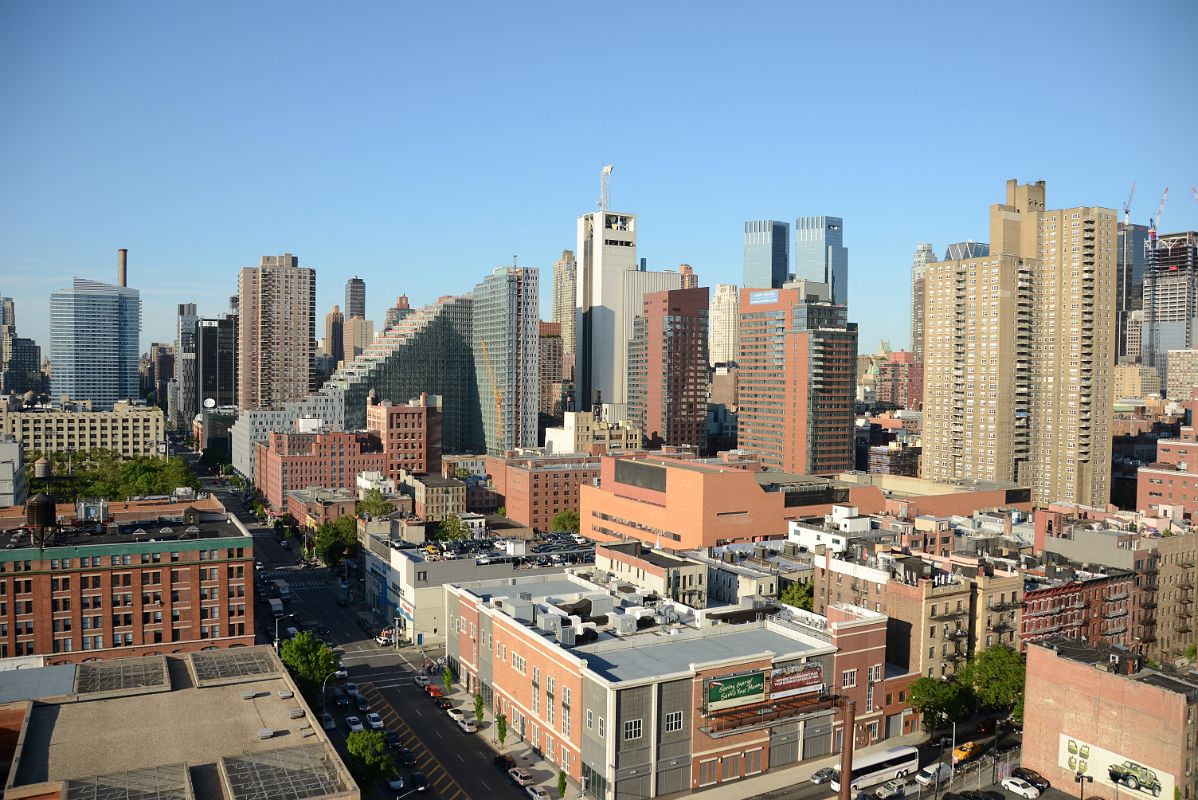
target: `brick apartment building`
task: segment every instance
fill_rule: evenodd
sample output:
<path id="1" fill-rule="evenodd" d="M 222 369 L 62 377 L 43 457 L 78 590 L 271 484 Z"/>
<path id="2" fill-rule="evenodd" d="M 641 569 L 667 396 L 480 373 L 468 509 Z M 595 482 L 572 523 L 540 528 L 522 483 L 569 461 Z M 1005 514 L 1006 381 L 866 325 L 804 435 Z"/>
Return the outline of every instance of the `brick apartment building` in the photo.
<path id="1" fill-rule="evenodd" d="M 313 487 L 354 490 L 358 473 L 369 471 L 386 472 L 388 457 L 378 436 L 367 432 L 290 433 L 271 432 L 266 443 L 255 443 L 255 485 L 266 498 L 271 508 L 280 512 L 285 509 L 287 493 L 292 490 Z"/>
<path id="2" fill-rule="evenodd" d="M 461 516 L 466 510 L 466 483 L 454 478 L 446 478 L 439 475 L 417 475 L 405 472 L 400 475 L 400 491 L 413 498 L 414 513 L 420 519 L 431 522 L 440 522 L 451 514 Z"/>
<path id="3" fill-rule="evenodd" d="M 356 493 L 346 490 L 330 490 L 317 487 L 311 487 L 304 489 L 289 490 L 286 495 L 286 511 L 302 529 L 314 530 L 327 522 L 331 522 L 341 517 L 355 515 L 358 498 Z"/>
<path id="4" fill-rule="evenodd" d="M 538 406 L 539 414 L 550 417 L 560 417 L 564 410 L 563 405 L 564 383 L 567 377 L 564 353 L 564 345 L 560 323 L 540 321 L 538 333 L 538 349 L 539 353 L 538 370 L 539 399 Z"/>
<path id="5" fill-rule="evenodd" d="M 90 401 L 71 401 L 60 409 L 37 408 L 16 410 L 0 407 L 0 435 L 7 434 L 24 444 L 26 451 L 53 452 L 85 450 L 95 448 L 115 450 L 124 458 L 165 455 L 165 450 L 159 447 L 165 443 L 165 417 L 161 408 L 154 406 L 135 405 L 125 401 L 117 401 L 111 410 L 93 411 Z"/>
<path id="6" fill-rule="evenodd" d="M 189 503 L 152 502 L 119 504 L 119 516 L 103 501 L 59 506 L 49 513 L 67 520 L 40 546 L 28 527 L 10 531 L 9 548 L 0 552 L 0 657 L 42 655 L 52 664 L 254 645 L 253 540 L 249 532 L 214 499 L 208 499 Z"/>
<path id="7" fill-rule="evenodd" d="M 417 473 L 438 473 L 441 468 L 442 444 L 442 417 L 440 397 L 422 393 L 420 397 L 401 405 L 373 399 L 366 406 L 367 430 L 375 433 L 381 442 L 386 459 L 385 476 L 396 481 L 402 470 Z"/>
<path id="8" fill-rule="evenodd" d="M 1139 469 L 1136 484 L 1136 508 L 1143 512 L 1165 505 L 1180 506 L 1189 520 L 1197 519 L 1198 505 L 1198 434 L 1193 423 L 1198 406 L 1198 397 L 1193 397 L 1189 403 L 1192 423 L 1180 428 L 1180 439 L 1162 439 L 1157 442 L 1156 461 Z"/>
<path id="9" fill-rule="evenodd" d="M 903 409 L 918 410 L 922 409 L 923 397 L 923 365 L 912 352 L 899 350 L 890 352 L 886 359 L 878 365 L 878 373 L 875 383 L 875 399 L 877 403 Z"/>
<path id="10" fill-rule="evenodd" d="M 831 606 L 825 618 L 797 610 L 789 616 L 742 622 L 699 620 L 695 610 L 642 596 L 631 604 L 578 575 L 567 575 L 446 585 L 447 657 L 469 692 L 477 691 L 491 708 L 506 715 L 510 730 L 531 744 L 547 763 L 563 770 L 592 797 L 651 797 L 700 790 L 838 751 L 843 731 L 832 701 L 836 695 L 853 697 L 858 709 L 855 742 L 860 747 L 887 736 L 884 697 L 889 689 L 885 668 L 886 617 L 846 605 Z M 893 730 L 901 731 L 911 716 L 899 714 Z M 674 621 L 645 626 L 659 613 Z"/>
<path id="11" fill-rule="evenodd" d="M 1078 797 L 1084 787 L 1085 797 L 1155 798 L 1193 800 L 1198 794 L 1198 778 L 1194 766 L 1198 758 L 1198 682 L 1191 676 L 1174 675 L 1143 668 L 1140 656 L 1125 649 L 1089 644 L 1062 637 L 1052 637 L 1028 646 L 1022 751 L 1022 765 L 1040 772 L 1058 790 Z M 1094 779 L 1086 788 L 1075 782 L 1076 772 L 1083 770 Z"/>
<path id="12" fill-rule="evenodd" d="M 1141 646 L 1145 637 L 1144 627 L 1136 622 L 1137 592 L 1135 573 L 1122 570 L 1111 570 L 1105 574 L 1078 571 L 1054 572 L 1052 578 L 1025 574 L 1026 591 L 1024 595 L 1020 640 L 1020 647 L 1052 637 L 1065 637 L 1099 644 L 1116 645 L 1130 648 Z"/>
<path id="13" fill-rule="evenodd" d="M 578 510 L 580 486 L 592 484 L 599 476 L 599 462 L 594 458 L 583 454 L 571 453 L 562 455 L 487 457 L 487 472 L 491 480 L 491 487 L 502 500 L 508 518 L 537 531 L 547 532 L 551 529 L 553 517 L 562 510 Z"/>

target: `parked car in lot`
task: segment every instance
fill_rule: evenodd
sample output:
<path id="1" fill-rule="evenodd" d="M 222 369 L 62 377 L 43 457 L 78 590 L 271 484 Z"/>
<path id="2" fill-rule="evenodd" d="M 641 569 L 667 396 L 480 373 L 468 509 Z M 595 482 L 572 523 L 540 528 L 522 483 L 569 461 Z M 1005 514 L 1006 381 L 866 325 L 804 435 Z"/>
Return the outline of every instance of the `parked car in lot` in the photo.
<path id="1" fill-rule="evenodd" d="M 396 758 L 400 765 L 405 768 L 413 768 L 416 764 L 416 760 L 415 753 L 410 748 L 402 747 L 397 751 Z"/>
<path id="2" fill-rule="evenodd" d="M 516 767 L 508 770 L 508 776 L 517 786 L 526 787 L 532 784 L 534 780 L 531 774 L 521 767 Z"/>
<path id="3" fill-rule="evenodd" d="M 334 677 L 340 680 L 344 680 L 348 678 L 348 673 L 347 668 L 340 664 L 334 673 Z"/>
<path id="4" fill-rule="evenodd" d="M 370 729 L 375 730 L 383 730 L 384 724 L 379 713 L 372 712 L 367 714 L 366 721 Z"/>
<path id="5" fill-rule="evenodd" d="M 359 690 L 356 684 L 351 682 L 345 683 L 345 692 L 351 696 L 355 696 L 359 694 Z"/>
<path id="6" fill-rule="evenodd" d="M 364 731 L 364 727 L 360 718 L 352 715 L 347 717 L 345 721 L 347 729 L 351 732 L 360 732 Z"/>
<path id="7" fill-rule="evenodd" d="M 406 783 L 404 777 L 398 773 L 392 773 L 387 779 L 387 785 L 389 789 L 396 791 L 403 791 L 406 787 Z"/>
<path id="8" fill-rule="evenodd" d="M 422 792 L 428 791 L 429 783 L 427 776 L 423 772 L 415 771 L 409 774 L 408 779 L 409 785 L 413 791 Z"/>
<path id="9" fill-rule="evenodd" d="M 1022 779 L 1034 786 L 1042 792 L 1046 790 L 1051 786 L 1050 782 L 1037 772 L 1028 768 L 1018 767 L 1011 771 L 1010 777 Z"/>
<path id="10" fill-rule="evenodd" d="M 835 770 L 830 767 L 824 767 L 815 771 L 810 778 L 810 783 L 818 785 L 829 782 L 835 776 Z"/>
<path id="11" fill-rule="evenodd" d="M 359 711 L 365 712 L 369 710 L 369 702 L 365 695 L 359 693 L 355 695 L 354 694 L 355 706 Z"/>
<path id="12" fill-rule="evenodd" d="M 414 679 L 415 685 L 421 688 L 429 686 L 431 682 L 429 677 L 425 675 L 417 675 Z"/>
<path id="13" fill-rule="evenodd" d="M 1007 778 L 1000 783 L 1004 789 L 1028 800 L 1035 800 L 1039 797 L 1040 791 L 1034 786 L 1025 780 L 1018 778 Z"/>
<path id="14" fill-rule="evenodd" d="M 349 696 L 339 687 L 334 687 L 333 691 L 334 705 L 338 707 L 347 707 L 350 702 Z"/>
<path id="15" fill-rule="evenodd" d="M 915 775 L 915 780 L 923 786 L 934 786 L 940 783 L 947 783 L 951 773 L 951 768 L 947 763 L 938 761 L 927 765 Z"/>
<path id="16" fill-rule="evenodd" d="M 384 737 L 384 741 L 386 748 L 394 750 L 400 748 L 401 744 L 401 740 L 398 734 L 394 731 L 386 731 Z"/>

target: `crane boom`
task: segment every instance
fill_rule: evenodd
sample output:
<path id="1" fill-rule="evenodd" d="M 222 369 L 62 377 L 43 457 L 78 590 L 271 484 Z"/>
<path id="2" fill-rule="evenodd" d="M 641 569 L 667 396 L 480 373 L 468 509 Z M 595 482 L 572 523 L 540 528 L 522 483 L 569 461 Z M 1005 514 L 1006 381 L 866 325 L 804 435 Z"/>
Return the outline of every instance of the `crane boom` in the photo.
<path id="1" fill-rule="evenodd" d="M 1169 190 L 1166 186 L 1155 216 L 1150 220 L 1149 233 L 1150 240 L 1155 240 L 1159 223 L 1163 215 L 1167 201 Z"/>
<path id="2" fill-rule="evenodd" d="M 1130 209 L 1132 201 L 1133 200 L 1136 188 L 1136 182 L 1133 180 L 1129 194 L 1122 208 L 1124 213 L 1124 221 L 1125 227 L 1130 224 Z"/>
<path id="3" fill-rule="evenodd" d="M 503 396 L 497 382 L 495 370 L 491 360 L 487 343 L 485 338 L 480 338 L 479 342 L 482 352 L 483 358 L 491 385 L 495 407 L 495 413 L 498 444 L 500 451 L 506 449 L 503 410 Z"/>

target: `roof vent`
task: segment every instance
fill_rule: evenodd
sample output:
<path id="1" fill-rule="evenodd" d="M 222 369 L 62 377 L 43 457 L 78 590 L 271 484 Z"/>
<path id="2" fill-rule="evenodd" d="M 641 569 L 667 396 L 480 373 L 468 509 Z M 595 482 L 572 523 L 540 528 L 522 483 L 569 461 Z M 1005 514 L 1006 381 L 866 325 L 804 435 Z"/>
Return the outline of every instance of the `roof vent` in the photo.
<path id="1" fill-rule="evenodd" d="M 265 740 L 273 738 L 275 731 L 271 728 L 265 727 L 259 729 L 257 733 L 260 740 Z"/>

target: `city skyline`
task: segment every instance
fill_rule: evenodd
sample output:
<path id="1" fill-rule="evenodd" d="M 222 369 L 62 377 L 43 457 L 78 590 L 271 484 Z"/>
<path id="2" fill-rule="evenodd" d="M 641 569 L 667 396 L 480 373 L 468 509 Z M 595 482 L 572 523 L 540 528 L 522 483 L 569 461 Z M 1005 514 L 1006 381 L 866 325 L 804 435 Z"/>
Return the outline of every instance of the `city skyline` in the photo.
<path id="1" fill-rule="evenodd" d="M 152 341 L 170 341 L 176 304 L 194 302 L 202 315 L 223 312 L 241 266 L 269 253 L 292 252 L 318 268 L 317 309 L 342 301 L 345 280 L 356 274 L 371 287 L 366 318 L 380 320 L 391 297 L 407 293 L 415 306 L 470 289 L 479 275 L 518 257 L 548 278 L 555 260 L 573 245 L 575 220 L 595 208 L 601 164 L 614 163 L 610 205 L 641 220 L 638 250 L 653 271 L 691 263 L 705 286 L 741 282 L 744 221 L 835 213 L 848 226 L 850 319 L 860 322 L 863 349 L 884 338 L 907 345 L 908 301 L 893 290 L 907 286 L 910 254 L 918 243 L 987 239 L 972 210 L 990 203 L 992 187 L 1008 178 L 1049 182 L 1058 207 L 1097 205 L 1118 210 L 1136 180 L 1131 221 L 1146 224 L 1167 184 L 1174 188 L 1160 231 L 1198 229 L 1198 206 L 1187 190 L 1196 177 L 1186 142 L 1195 111 L 1183 103 L 1168 126 L 1128 114 L 1092 130 L 1080 145 L 1066 134 L 1078 130 L 1080 111 L 1105 96 L 1092 84 L 1064 102 L 1046 83 L 984 81 L 997 67 L 945 71 L 934 47 L 912 50 L 909 42 L 947 40 L 968 13 L 922 16 L 885 6 L 853 26 L 862 58 L 844 57 L 830 40 L 796 52 L 784 45 L 799 11 L 777 5 L 774 14 L 688 19 L 684 41 L 669 9 L 649 9 L 639 27 L 612 43 L 569 8 L 532 16 L 483 10 L 476 26 L 462 32 L 462 63 L 447 63 L 411 32 L 441 26 L 435 10 L 377 8 L 376 25 L 317 17 L 309 5 L 283 16 L 267 8 L 239 9 L 239 25 L 225 25 L 220 14 L 168 8 L 141 15 L 128 8 L 80 9 L 66 26 L 35 5 L 9 5 L 0 12 L 0 63 L 10 75 L 32 76 L 7 89 L 15 123 L 0 134 L 9 163 L 9 191 L 0 203 L 0 292 L 17 299 L 22 333 L 47 349 L 48 284 L 65 285 L 75 276 L 111 283 L 114 249 L 130 248 L 129 286 L 140 289 L 145 307 L 141 351 Z M 1066 9 L 1036 9 L 1033 28 L 1017 14 L 971 31 L 978 53 L 1018 38 L 1048 74 L 1083 60 L 1149 104 L 1182 95 L 1195 58 L 1183 48 L 1167 48 L 1152 59 L 1127 59 L 1127 51 L 1157 52 L 1148 26 L 1113 29 L 1105 2 L 1077 20 Z M 495 112 L 535 120 L 556 113 L 572 91 L 566 73 L 507 56 L 522 42 L 535 42 L 551 28 L 572 29 L 583 57 L 606 52 L 610 79 L 624 84 L 636 125 L 604 119 L 563 138 L 536 124 L 480 131 L 467 120 Z M 928 124 L 878 128 L 877 120 L 978 90 L 983 84 L 993 90 L 992 102 L 1018 104 L 1048 135 L 1013 139 L 1007 130 L 982 126 L 959 138 Z M 801 74 L 832 59 L 841 85 L 819 108 L 836 125 L 813 125 L 811 112 L 744 89 L 751 74 Z M 317 65 L 261 63 L 258 42 L 279 36 L 332 57 Z M 166 30 L 182 31 L 232 59 L 188 61 Z M 302 119 L 282 143 L 265 128 L 247 131 L 245 122 L 268 112 Z M 459 237 L 462 197 L 490 203 L 499 211 L 477 218 L 470 237 Z M 737 62 L 699 58 L 728 39 L 760 41 Z M 779 125 L 747 135 L 733 121 L 769 106 Z M 1196 9 L 1160 2 L 1143 13 L 1184 26 Z M 425 61 L 434 65 L 428 80 L 395 93 L 392 79 Z M 66 125 L 76 115 L 105 117 L 105 126 Z M 192 102 L 161 107 L 166 85 Z M 645 56 L 664 44 L 677 51 L 669 60 Z M 668 121 L 671 137 L 645 136 Z M 832 9 L 826 23 L 851 22 Z M 540 316 L 551 318 L 546 290 Z M 349 33 L 368 40 L 349 48 Z M 348 88 L 341 75 L 363 76 Z M 473 82 L 486 63 L 488 79 Z M 175 191 L 160 190 L 165 174 Z"/>

